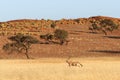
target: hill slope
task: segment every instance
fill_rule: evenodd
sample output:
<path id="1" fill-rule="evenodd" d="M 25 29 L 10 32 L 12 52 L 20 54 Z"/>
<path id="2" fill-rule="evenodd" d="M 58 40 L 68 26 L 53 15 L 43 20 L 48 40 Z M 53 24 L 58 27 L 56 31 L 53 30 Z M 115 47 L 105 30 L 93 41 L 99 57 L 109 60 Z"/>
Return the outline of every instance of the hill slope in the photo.
<path id="1" fill-rule="evenodd" d="M 0 25 L 0 30 L 1 34 L 0 39 L 1 37 L 0 46 L 0 58 L 6 59 L 7 58 L 12 58 L 10 59 L 17 58 L 25 58 L 27 57 L 23 53 L 17 54 L 19 53 L 8 54 L 2 50 L 2 46 L 6 43 L 11 42 L 6 38 L 14 34 L 20 33 L 33 35 L 34 36 L 38 38 L 41 42 L 41 40 L 39 37 L 40 34 L 50 33 L 54 31 L 57 28 L 63 29 L 67 31 L 68 31 L 69 35 L 69 38 L 68 38 L 70 41 L 68 45 L 63 45 L 63 46 L 55 44 L 39 44 L 33 45 L 29 51 L 29 55 L 33 58 L 48 57 L 70 57 L 68 56 L 75 57 L 90 57 L 109 56 L 119 56 L 120 54 L 120 32 L 119 30 L 114 31 L 112 34 L 110 33 L 106 36 L 103 34 L 94 34 L 89 31 L 88 28 L 91 24 L 90 25 L 90 21 L 95 20 L 100 21 L 98 20 L 105 19 L 110 19 L 119 24 L 120 24 L 120 20 L 119 18 L 115 18 L 99 16 L 94 16 L 96 17 L 84 18 L 74 19 L 70 19 L 54 20 L 56 21 L 50 20 L 32 20 L 26 19 L 20 20 L 16 20 L 5 22 L 1 22 Z"/>

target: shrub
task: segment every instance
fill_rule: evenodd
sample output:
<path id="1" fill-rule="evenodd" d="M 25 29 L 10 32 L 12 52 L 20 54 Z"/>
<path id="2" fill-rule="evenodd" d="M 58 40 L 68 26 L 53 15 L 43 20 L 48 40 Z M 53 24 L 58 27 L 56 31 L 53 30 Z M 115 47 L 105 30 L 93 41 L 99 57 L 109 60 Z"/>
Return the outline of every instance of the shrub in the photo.
<path id="1" fill-rule="evenodd" d="M 69 41 L 66 40 L 68 36 L 68 32 L 64 30 L 58 29 L 57 28 L 54 32 L 54 35 L 49 33 L 48 33 L 44 35 L 40 35 L 40 38 L 46 40 L 48 44 L 49 43 L 52 43 L 50 42 L 55 43 L 59 43 L 57 42 L 51 41 L 54 40 L 58 40 L 62 46 L 66 41 L 66 45 Z"/>
<path id="2" fill-rule="evenodd" d="M 46 41 L 50 41 L 54 39 L 54 35 L 53 35 L 49 33 L 48 34 L 42 35 L 40 35 L 41 40 L 42 39 L 45 39 Z"/>
<path id="3" fill-rule="evenodd" d="M 94 22 L 94 24 L 93 22 L 90 28 L 89 26 L 89 30 L 91 30 L 93 32 L 99 31 L 101 27 L 97 25 L 98 24 Z"/>
<path id="4" fill-rule="evenodd" d="M 63 45 L 66 40 L 66 39 L 68 36 L 68 32 L 64 30 L 58 29 L 56 29 L 54 33 L 54 37 L 59 40 L 61 45 Z"/>
<path id="5" fill-rule="evenodd" d="M 50 24 L 51 28 L 55 28 L 56 26 L 55 22 L 53 22 Z"/>

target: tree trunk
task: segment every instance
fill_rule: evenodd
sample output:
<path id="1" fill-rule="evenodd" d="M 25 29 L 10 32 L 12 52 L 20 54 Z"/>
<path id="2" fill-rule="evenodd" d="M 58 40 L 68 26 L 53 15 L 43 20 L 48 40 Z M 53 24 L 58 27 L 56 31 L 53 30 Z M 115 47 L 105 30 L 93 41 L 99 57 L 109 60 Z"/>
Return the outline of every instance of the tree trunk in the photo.
<path id="1" fill-rule="evenodd" d="M 107 35 L 107 32 L 104 30 L 102 30 L 105 35 Z"/>
<path id="2" fill-rule="evenodd" d="M 64 44 L 64 40 L 60 40 L 60 45 L 63 45 Z"/>
<path id="3" fill-rule="evenodd" d="M 28 49 L 26 49 L 25 56 L 26 54 L 27 59 L 31 59 L 30 58 L 28 54 Z"/>

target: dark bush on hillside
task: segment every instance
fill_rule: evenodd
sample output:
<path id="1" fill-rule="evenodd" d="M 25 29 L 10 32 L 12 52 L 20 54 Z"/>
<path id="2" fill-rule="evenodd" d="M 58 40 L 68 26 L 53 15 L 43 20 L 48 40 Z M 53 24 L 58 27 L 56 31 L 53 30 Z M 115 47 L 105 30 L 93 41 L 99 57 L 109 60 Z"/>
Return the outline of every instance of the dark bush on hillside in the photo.
<path id="1" fill-rule="evenodd" d="M 92 24 L 90 28 L 89 26 L 89 30 L 96 31 L 100 31 L 104 33 L 106 36 L 107 34 L 107 32 L 111 32 L 111 34 L 114 30 L 118 29 L 118 26 L 120 25 L 115 24 L 112 20 L 108 19 L 104 19 L 104 20 L 99 21 L 99 23 L 95 22 L 91 22 Z"/>
<path id="2" fill-rule="evenodd" d="M 63 45 L 66 40 L 68 36 L 68 32 L 64 30 L 58 29 L 56 31 L 55 29 L 54 36 L 55 38 L 59 40 L 61 45 Z"/>
<path id="3" fill-rule="evenodd" d="M 49 34 L 41 35 L 40 36 L 41 39 L 45 39 L 46 41 L 50 41 L 54 39 L 54 35 L 47 33 Z"/>
<path id="4" fill-rule="evenodd" d="M 96 24 L 97 23 L 92 23 L 91 27 L 89 27 L 89 31 L 90 30 L 93 32 L 99 31 L 101 27 Z"/>

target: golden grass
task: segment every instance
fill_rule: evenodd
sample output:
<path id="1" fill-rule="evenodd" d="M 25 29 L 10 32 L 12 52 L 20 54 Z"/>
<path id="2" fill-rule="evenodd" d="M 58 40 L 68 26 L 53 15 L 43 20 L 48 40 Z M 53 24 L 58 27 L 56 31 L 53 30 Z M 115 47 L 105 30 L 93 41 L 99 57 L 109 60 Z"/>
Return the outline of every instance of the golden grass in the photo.
<path id="1" fill-rule="evenodd" d="M 0 60 L 0 80 L 119 80 L 120 76 L 120 59 L 118 58 L 86 58 L 76 59 L 72 58 L 72 60 L 80 61 L 84 66 L 82 68 L 76 67 L 69 67 L 67 63 L 65 63 L 65 60 L 67 59 L 61 59 L 53 58 L 55 59 L 49 58 L 41 58 L 43 59 L 33 60 Z"/>

